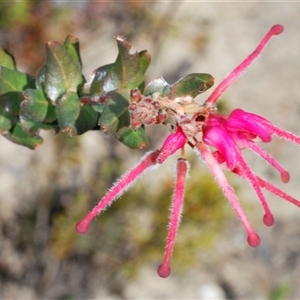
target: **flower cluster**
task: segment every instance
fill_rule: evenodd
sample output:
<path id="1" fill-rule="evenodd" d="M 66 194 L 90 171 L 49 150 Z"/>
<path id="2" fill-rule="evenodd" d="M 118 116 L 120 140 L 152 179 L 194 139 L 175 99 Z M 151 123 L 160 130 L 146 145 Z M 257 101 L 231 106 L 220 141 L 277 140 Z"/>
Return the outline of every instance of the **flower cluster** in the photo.
<path id="1" fill-rule="evenodd" d="M 266 152 L 256 142 L 270 143 L 273 136 L 284 138 L 300 145 L 300 137 L 279 128 L 261 116 L 238 109 L 233 110 L 229 115 L 222 115 L 217 113 L 215 103 L 228 86 L 244 71 L 259 54 L 272 36 L 280 34 L 283 30 L 282 25 L 274 25 L 252 53 L 225 78 L 202 105 L 195 104 L 191 97 L 172 100 L 155 95 L 145 97 L 137 90 L 132 90 L 129 108 L 132 129 L 136 129 L 140 126 L 162 123 L 171 115 L 175 122 L 175 130 L 167 137 L 160 150 L 147 153 L 137 165 L 120 178 L 85 218 L 76 225 L 77 233 L 84 233 L 88 230 L 91 220 L 125 192 L 145 171 L 164 162 L 168 157 L 180 149 L 181 155 L 177 162 L 175 184 L 168 230 L 167 243 L 163 262 L 158 269 L 159 276 L 166 277 L 170 275 L 170 261 L 179 224 L 183 205 L 185 185 L 189 170 L 189 163 L 184 157 L 184 146 L 191 146 L 207 165 L 220 187 L 241 221 L 247 232 L 249 245 L 255 247 L 259 245 L 261 239 L 251 226 L 240 204 L 238 199 L 223 172 L 224 167 L 228 170 L 248 180 L 255 191 L 262 205 L 265 212 L 263 220 L 267 226 L 272 226 L 274 219 L 261 189 L 265 189 L 286 200 L 300 207 L 300 202 L 253 173 L 251 169 L 243 157 L 242 150 L 248 148 L 257 153 L 279 172 L 284 183 L 289 182 L 289 173 L 285 170 Z"/>

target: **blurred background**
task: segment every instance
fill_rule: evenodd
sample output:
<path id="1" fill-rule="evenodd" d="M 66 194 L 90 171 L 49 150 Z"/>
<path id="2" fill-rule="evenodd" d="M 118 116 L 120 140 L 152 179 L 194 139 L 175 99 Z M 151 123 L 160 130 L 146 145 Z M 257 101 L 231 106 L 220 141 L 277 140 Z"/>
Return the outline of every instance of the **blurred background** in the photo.
<path id="1" fill-rule="evenodd" d="M 154 126 L 147 129 L 150 145 L 148 149 L 130 150 L 112 137 L 99 132 L 91 132 L 72 138 L 62 133 L 42 132 L 45 142 L 35 152 L 14 144 L 0 136 L 0 299 L 237 299 L 300 299 L 300 213 L 298 209 L 270 194 L 266 195 L 275 216 L 275 224 L 269 229 L 262 224 L 262 210 L 254 193 L 244 181 L 233 176 L 229 177 L 251 221 L 262 239 L 261 245 L 254 249 L 248 246 L 244 229 L 204 166 L 191 151 L 186 152 L 192 168 L 188 183 L 183 216 L 174 251 L 171 276 L 166 279 L 158 278 L 156 270 L 163 258 L 176 155 L 169 159 L 160 169 L 148 174 L 92 223 L 90 231 L 84 237 L 75 233 L 74 226 L 104 194 L 117 177 L 122 174 L 148 150 L 159 148 L 168 133 L 168 128 Z M 19 69 L 34 75 L 45 60 L 45 43 L 52 39 L 63 42 L 68 33 L 78 37 L 81 43 L 81 53 L 86 80 L 97 67 L 113 62 L 118 54 L 114 35 L 124 35 L 137 51 L 148 49 L 153 59 L 146 76 L 146 83 L 162 75 L 170 84 L 192 72 L 211 73 L 217 84 L 252 51 L 272 25 L 279 23 L 285 26 L 285 33 L 273 38 L 262 55 L 222 97 L 219 104 L 225 112 L 237 107 L 262 115 L 281 127 L 299 134 L 300 96 L 299 82 L 300 74 L 300 3 L 237 2 L 233 3 L 174 1 L 129 1 L 32 1 L 0 2 L 0 45 L 14 54 Z M 266 148 L 291 174 L 291 182 L 284 186 L 276 173 L 257 156 L 245 153 L 253 170 L 295 197 L 300 198 L 299 148 L 281 140 L 275 140 Z M 199 104 L 207 98 L 209 91 L 198 97 Z"/>

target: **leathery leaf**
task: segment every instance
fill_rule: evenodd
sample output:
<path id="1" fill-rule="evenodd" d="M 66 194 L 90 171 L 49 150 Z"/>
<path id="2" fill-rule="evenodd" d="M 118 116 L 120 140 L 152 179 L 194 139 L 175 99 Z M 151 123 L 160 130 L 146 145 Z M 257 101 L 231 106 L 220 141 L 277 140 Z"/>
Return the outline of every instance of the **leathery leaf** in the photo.
<path id="1" fill-rule="evenodd" d="M 50 99 L 54 103 L 64 94 L 68 91 L 75 92 L 82 86 L 83 82 L 83 78 L 80 65 L 77 59 L 74 59 L 74 54 L 70 54 L 65 47 L 65 46 L 55 41 L 51 41 L 46 44 L 46 58 L 45 71 L 45 90 L 47 95 Z"/>

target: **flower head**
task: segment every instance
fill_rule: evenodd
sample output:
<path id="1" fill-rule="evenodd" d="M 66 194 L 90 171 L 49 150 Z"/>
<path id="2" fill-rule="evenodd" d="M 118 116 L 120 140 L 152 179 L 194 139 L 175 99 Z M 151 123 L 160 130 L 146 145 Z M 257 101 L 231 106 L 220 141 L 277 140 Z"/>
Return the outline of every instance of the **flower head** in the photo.
<path id="1" fill-rule="evenodd" d="M 272 36 L 280 34 L 283 30 L 282 25 L 274 25 L 252 53 L 226 77 L 212 93 L 202 106 L 191 103 L 194 100 L 187 96 L 183 99 L 170 99 L 156 95 L 144 97 L 137 89 L 131 91 L 131 103 L 129 107 L 132 128 L 136 129 L 143 125 L 162 124 L 170 114 L 176 122 L 175 131 L 168 136 L 159 151 L 147 153 L 136 166 L 119 179 L 86 217 L 75 226 L 79 233 L 86 233 L 92 219 L 123 194 L 135 181 L 143 173 L 151 167 L 161 164 L 171 155 L 181 149 L 181 157 L 177 160 L 175 184 L 168 229 L 167 243 L 163 262 L 158 269 L 159 276 L 166 277 L 170 274 L 170 262 L 183 206 L 185 184 L 188 176 L 189 164 L 184 157 L 184 146 L 189 145 L 202 158 L 214 176 L 221 189 L 241 221 L 247 233 L 249 246 L 257 247 L 261 240 L 250 224 L 233 189 L 229 183 L 223 171 L 222 165 L 229 171 L 246 179 L 252 186 L 258 197 L 264 209 L 263 221 L 269 227 L 275 222 L 263 193 L 263 188 L 299 207 L 300 202 L 271 184 L 254 173 L 243 157 L 242 152 L 247 147 L 258 154 L 268 163 L 278 171 L 283 182 L 287 183 L 290 177 L 288 172 L 272 157 L 259 146 L 257 142 L 270 143 L 275 135 L 300 145 L 300 137 L 279 128 L 266 119 L 258 115 L 238 109 L 233 110 L 229 115 L 222 115 L 217 113 L 215 103 L 221 95 L 227 88 L 252 62 L 259 54 Z"/>

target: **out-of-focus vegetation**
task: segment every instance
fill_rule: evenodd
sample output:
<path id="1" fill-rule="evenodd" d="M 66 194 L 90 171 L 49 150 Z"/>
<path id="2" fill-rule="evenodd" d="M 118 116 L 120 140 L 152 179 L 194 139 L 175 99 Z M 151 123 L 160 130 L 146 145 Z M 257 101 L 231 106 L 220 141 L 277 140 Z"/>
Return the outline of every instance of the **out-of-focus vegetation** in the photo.
<path id="1" fill-rule="evenodd" d="M 104 1 L 69 2 L 51 1 L 38 1 L 30 0 L 26 1 L 7 2 L 3 1 L 0 4 L 0 46 L 14 53 L 18 62 L 30 73 L 35 73 L 45 59 L 44 54 L 44 44 L 50 40 L 63 40 L 69 34 L 79 33 L 80 40 L 82 44 L 91 43 L 90 38 L 96 38 L 92 34 L 102 29 L 106 35 L 112 33 L 112 36 L 120 34 L 124 35 L 129 41 L 134 36 L 141 34 L 147 34 L 147 38 L 150 43 L 154 43 L 155 48 L 159 48 L 165 32 L 169 30 L 169 26 L 172 19 L 172 15 L 170 10 L 166 10 L 166 14 L 162 13 L 157 15 L 154 10 L 150 9 L 155 4 L 155 0 L 152 4 L 145 1 L 125 1 L 116 3 Z M 176 8 L 177 4 L 175 2 L 172 7 Z"/>

